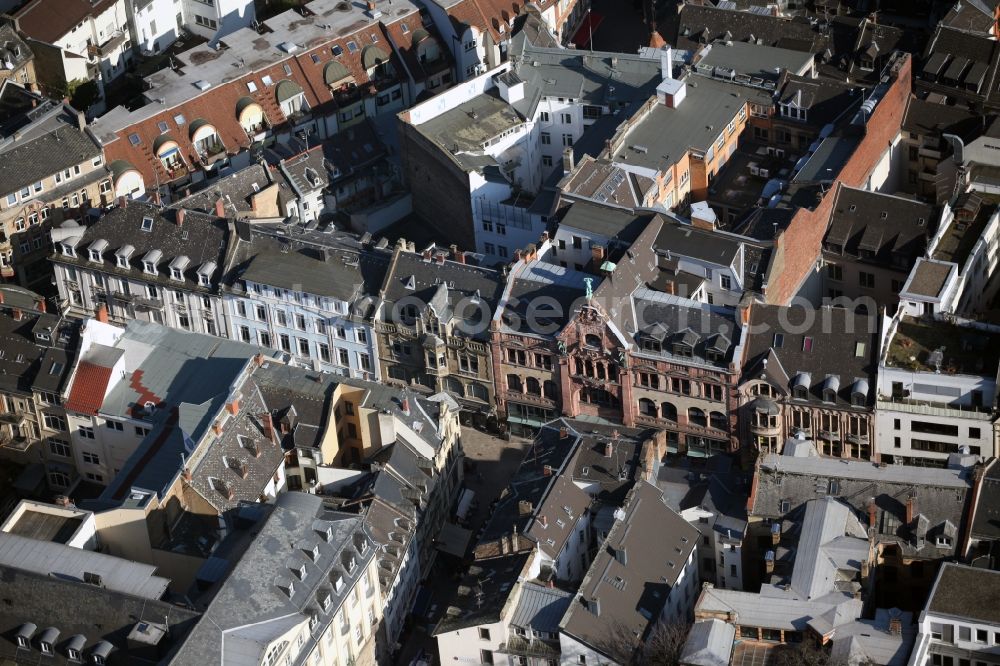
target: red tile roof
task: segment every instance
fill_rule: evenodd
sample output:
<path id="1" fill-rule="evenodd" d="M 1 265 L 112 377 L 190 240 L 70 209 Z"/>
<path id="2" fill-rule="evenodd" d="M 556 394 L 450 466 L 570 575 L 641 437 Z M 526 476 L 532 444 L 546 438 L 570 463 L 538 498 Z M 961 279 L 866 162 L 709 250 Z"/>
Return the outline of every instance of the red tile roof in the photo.
<path id="1" fill-rule="evenodd" d="M 92 415 L 96 414 L 102 405 L 111 375 L 112 369 L 81 360 L 78 366 L 77 370 L 68 399 L 65 405 L 66 409 L 79 413 Z"/>
<path id="2" fill-rule="evenodd" d="M 378 40 L 375 44 L 389 55 L 398 78 L 405 78 L 405 72 L 381 25 L 375 24 L 353 34 L 331 39 L 313 40 L 319 44 L 258 71 L 214 87 L 154 116 L 116 132 L 117 138 L 105 146 L 108 161 L 125 160 L 139 170 L 148 189 L 156 182 L 165 183 L 173 180 L 153 153 L 153 144 L 162 134 L 158 123 L 165 122 L 170 135 L 176 142 L 188 168 L 197 168 L 197 155 L 190 134 L 190 124 L 199 118 L 214 126 L 228 153 L 233 154 L 250 146 L 251 141 L 238 121 L 237 104 L 248 96 L 261 106 L 270 126 L 278 126 L 287 121 L 275 97 L 277 83 L 289 78 L 302 88 L 310 107 L 322 111 L 333 103 L 333 93 L 325 82 L 323 74 L 326 64 L 335 60 L 345 66 L 359 88 L 370 82 L 362 62 L 363 48 L 371 44 L 371 34 L 375 34 Z M 186 123 L 179 128 L 173 118 L 182 113 Z M 129 139 L 132 134 L 139 135 L 140 145 L 133 145 Z M 333 45 L 338 45 L 343 51 L 339 57 L 333 56 Z M 347 41 L 354 41 L 358 48 L 352 53 L 347 47 Z M 264 76 L 270 76 L 273 85 L 268 86 L 263 81 Z M 251 81 L 257 90 L 251 93 L 246 85 Z M 291 71 L 291 76 L 285 72 L 286 65 Z M 318 63 L 312 60 L 315 53 Z"/>

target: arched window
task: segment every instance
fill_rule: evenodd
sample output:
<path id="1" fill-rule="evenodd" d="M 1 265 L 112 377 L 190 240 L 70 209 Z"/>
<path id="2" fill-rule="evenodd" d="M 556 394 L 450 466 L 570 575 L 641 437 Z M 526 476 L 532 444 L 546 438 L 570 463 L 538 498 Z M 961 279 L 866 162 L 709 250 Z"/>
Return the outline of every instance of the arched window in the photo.
<path id="1" fill-rule="evenodd" d="M 526 393 L 533 395 L 540 396 L 541 394 L 541 386 L 538 379 L 532 377 L 528 377 L 526 381 Z"/>
<path id="2" fill-rule="evenodd" d="M 710 414 L 710 424 L 712 428 L 723 430 L 727 429 L 728 425 L 728 420 L 722 412 L 712 411 Z"/>
<path id="3" fill-rule="evenodd" d="M 600 337 L 594 334 L 587 334 L 585 337 L 585 344 L 587 347 L 598 348 L 598 349 L 602 347 L 602 343 Z"/>
<path id="4" fill-rule="evenodd" d="M 704 411 L 697 407 L 693 407 L 688 410 L 688 421 L 693 425 L 701 426 L 703 427 L 707 425 L 707 419 Z"/>
<path id="5" fill-rule="evenodd" d="M 518 392 L 522 392 L 522 382 L 520 376 L 515 374 L 507 374 L 507 386 L 510 391 Z"/>
<path id="6" fill-rule="evenodd" d="M 487 401 L 489 395 L 488 390 L 484 385 L 477 382 L 473 382 L 467 385 L 468 396 L 480 400 Z"/>
<path id="7" fill-rule="evenodd" d="M 678 421 L 677 420 L 677 409 L 672 403 L 666 402 L 661 403 L 661 418 L 674 422 Z"/>
<path id="8" fill-rule="evenodd" d="M 650 417 L 657 417 L 657 411 L 655 403 L 651 400 L 647 398 L 641 398 L 638 402 L 639 410 L 640 414 Z"/>
<path id="9" fill-rule="evenodd" d="M 557 399 L 556 385 L 554 381 L 550 380 L 546 380 L 543 385 L 543 392 L 544 396 L 551 399 Z"/>

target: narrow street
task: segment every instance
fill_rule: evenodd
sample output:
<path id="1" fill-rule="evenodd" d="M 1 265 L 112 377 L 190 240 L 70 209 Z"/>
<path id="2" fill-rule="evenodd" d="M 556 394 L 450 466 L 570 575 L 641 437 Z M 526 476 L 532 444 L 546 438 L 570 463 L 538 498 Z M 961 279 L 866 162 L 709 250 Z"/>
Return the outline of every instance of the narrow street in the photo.
<path id="1" fill-rule="evenodd" d="M 475 493 L 475 505 L 469 516 L 468 524 L 473 534 L 473 544 L 476 535 L 488 518 L 493 500 L 499 496 L 520 464 L 531 440 L 513 437 L 509 442 L 468 427 L 462 427 L 462 445 L 470 465 L 465 477 L 464 486 Z M 430 634 L 441 615 L 456 584 L 457 573 L 439 558 L 425 584 L 431 595 L 424 618 L 412 618 L 410 631 L 403 636 L 404 643 L 395 664 L 406 666 L 419 654 L 434 654 L 433 663 L 438 663 L 436 641 Z"/>

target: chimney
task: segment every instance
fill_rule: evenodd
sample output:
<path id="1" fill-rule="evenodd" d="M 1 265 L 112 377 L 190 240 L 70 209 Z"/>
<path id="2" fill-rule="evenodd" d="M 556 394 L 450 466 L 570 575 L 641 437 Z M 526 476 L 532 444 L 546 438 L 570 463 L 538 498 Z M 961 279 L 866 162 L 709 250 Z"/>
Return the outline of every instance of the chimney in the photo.
<path id="1" fill-rule="evenodd" d="M 38 311 L 42 313 L 46 313 L 46 303 L 44 298 L 41 298 L 36 301 L 36 306 Z M 0 294 L 0 303 L 2 303 L 2 294 Z"/>
<path id="2" fill-rule="evenodd" d="M 600 268 L 605 256 L 605 249 L 603 246 L 594 244 L 591 247 L 593 262 L 596 268 Z"/>
<path id="3" fill-rule="evenodd" d="M 426 261 L 430 261 L 432 257 L 432 250 L 428 248 L 424 250 L 422 254 L 422 258 Z"/>
<path id="4" fill-rule="evenodd" d="M 526 261 L 533 261 L 537 259 L 537 247 L 533 244 L 529 244 L 525 250 L 524 257 Z"/>
<path id="5" fill-rule="evenodd" d="M 539 240 L 539 244 L 543 244 L 549 241 L 550 237 L 549 233 L 547 230 L 542 232 Z"/>
<path id="6" fill-rule="evenodd" d="M 445 256 L 443 253 L 439 253 L 435 255 L 436 263 L 439 265 L 443 265 L 445 261 Z"/>
<path id="7" fill-rule="evenodd" d="M 85 130 L 86 124 L 86 120 L 84 112 L 77 111 L 77 126 L 79 131 L 82 132 Z"/>
<path id="8" fill-rule="evenodd" d="M 530 516 L 533 511 L 533 503 L 529 500 L 521 500 L 519 503 L 519 516 Z"/>
<path id="9" fill-rule="evenodd" d="M 101 303 L 98 307 L 96 311 L 96 318 L 99 322 L 104 323 L 108 323 L 109 317 L 108 310 L 106 304 Z"/>
<path id="10" fill-rule="evenodd" d="M 274 442 L 274 430 L 272 417 L 270 413 L 264 413 L 261 418 L 263 430 L 265 435 L 270 441 Z"/>
<path id="11" fill-rule="evenodd" d="M 660 55 L 661 67 L 661 75 L 662 79 L 673 79 L 673 75 L 672 50 L 669 46 L 661 47 Z"/>
<path id="12" fill-rule="evenodd" d="M 466 256 L 464 251 L 459 250 L 455 252 L 454 259 L 457 263 L 462 264 L 466 264 Z"/>
<path id="13" fill-rule="evenodd" d="M 55 498 L 55 504 L 60 506 L 69 508 L 75 506 L 72 500 L 68 496 L 64 495 L 60 495 Z"/>
<path id="14" fill-rule="evenodd" d="M 453 258 L 457 255 L 458 251 L 458 246 L 455 244 L 451 244 L 449 247 L 450 253 Z"/>
<path id="15" fill-rule="evenodd" d="M 190 469 L 188 468 L 184 468 L 182 472 L 182 477 L 185 481 L 190 482 L 192 479 L 192 473 Z"/>
<path id="16" fill-rule="evenodd" d="M 565 439 L 569 437 L 568 427 L 566 426 L 561 426 L 560 429 L 560 439 Z"/>
<path id="17" fill-rule="evenodd" d="M 549 465 L 544 465 L 543 470 L 543 476 L 551 476 L 553 471 L 551 466 Z"/>
<path id="18" fill-rule="evenodd" d="M 914 517 L 914 509 L 915 499 L 912 493 L 907 497 L 906 506 L 906 524 L 909 525 L 913 523 Z"/>
<path id="19" fill-rule="evenodd" d="M 676 290 L 674 281 L 667 281 L 665 284 L 665 292 L 671 295 L 674 295 Z"/>
<path id="20" fill-rule="evenodd" d="M 224 200 L 220 196 L 215 202 L 215 215 L 218 217 L 225 217 L 225 204 Z"/>
<path id="21" fill-rule="evenodd" d="M 876 526 L 877 516 L 877 510 L 875 502 L 873 500 L 869 502 L 867 507 L 868 513 L 868 519 L 869 527 L 873 528 Z"/>
<path id="22" fill-rule="evenodd" d="M 765 554 L 765 570 L 768 575 L 772 574 L 774 570 L 775 551 L 769 549 Z"/>
<path id="23" fill-rule="evenodd" d="M 128 201 L 128 197 L 124 196 L 119 196 L 118 199 L 118 206 L 126 209 Z"/>
<path id="24" fill-rule="evenodd" d="M 21 321 L 23 318 L 23 312 L 18 308 L 14 308 L 12 312 L 12 316 L 15 321 Z M 104 307 L 103 305 L 100 307 Z"/>
<path id="25" fill-rule="evenodd" d="M 902 625 L 901 618 L 897 617 L 891 617 L 889 624 L 889 634 L 896 636 L 901 636 L 902 632 Z"/>
<path id="26" fill-rule="evenodd" d="M 545 515 L 544 514 L 538 516 L 538 521 L 543 528 L 547 528 L 547 519 Z"/>
<path id="27" fill-rule="evenodd" d="M 566 147 L 563 151 L 563 159 L 562 157 L 564 175 L 569 174 L 575 169 L 575 159 L 572 147 Z"/>
<path id="28" fill-rule="evenodd" d="M 0 291 L 0 304 L 1 306 L 4 302 L 4 292 L 2 291 Z"/>
<path id="29" fill-rule="evenodd" d="M 220 422 L 216 421 L 217 422 L 213 423 L 212 429 L 216 436 L 221 436 L 223 431 L 222 426 Z"/>
<path id="30" fill-rule="evenodd" d="M 234 416 L 238 415 L 240 407 L 240 401 L 239 397 L 234 397 L 226 406 L 230 414 Z"/>
<path id="31" fill-rule="evenodd" d="M 182 227 L 183 225 L 186 213 L 185 209 L 182 208 L 177 210 L 176 215 L 176 222 L 178 227 Z"/>
<path id="32" fill-rule="evenodd" d="M 604 448 L 604 456 L 607 458 L 611 458 L 613 451 L 613 446 L 611 442 L 606 442 Z"/>
<path id="33" fill-rule="evenodd" d="M 401 408 L 404 414 L 409 415 L 410 413 L 410 408 L 408 396 L 404 395 L 401 402 Z"/>

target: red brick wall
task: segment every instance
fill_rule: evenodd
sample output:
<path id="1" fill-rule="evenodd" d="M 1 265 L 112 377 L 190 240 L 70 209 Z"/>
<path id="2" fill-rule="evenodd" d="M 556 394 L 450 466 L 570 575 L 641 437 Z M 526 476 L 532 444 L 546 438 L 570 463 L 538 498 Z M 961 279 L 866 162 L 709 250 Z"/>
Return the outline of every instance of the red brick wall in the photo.
<path id="1" fill-rule="evenodd" d="M 875 109 L 866 126 L 866 134 L 840 172 L 834 187 L 827 191 L 815 209 L 802 208 L 797 211 L 788 227 L 777 239 L 774 257 L 775 271 L 766 291 L 766 302 L 776 304 L 788 304 L 812 271 L 820 254 L 822 240 L 826 232 L 831 210 L 840 183 L 853 187 L 862 187 L 882 155 L 898 135 L 911 91 L 911 57 L 903 54 L 892 85 Z"/>

